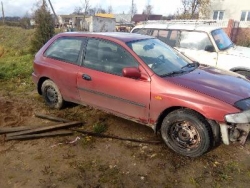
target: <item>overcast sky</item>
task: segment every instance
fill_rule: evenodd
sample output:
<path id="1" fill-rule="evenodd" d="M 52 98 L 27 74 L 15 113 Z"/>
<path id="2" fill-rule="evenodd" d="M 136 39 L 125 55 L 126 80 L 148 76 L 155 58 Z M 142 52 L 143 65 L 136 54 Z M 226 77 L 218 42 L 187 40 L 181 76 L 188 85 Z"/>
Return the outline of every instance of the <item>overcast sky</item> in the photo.
<path id="1" fill-rule="evenodd" d="M 137 8 L 137 13 L 142 13 L 145 6 L 148 2 L 153 6 L 153 13 L 157 14 L 168 15 L 176 12 L 176 11 L 180 6 L 180 0 L 133 0 Z M 43 0 L 1 0 L 4 6 L 5 16 L 18 16 L 23 17 L 27 12 L 30 13 L 33 11 L 36 3 Z M 91 7 L 101 6 L 103 9 L 107 9 L 108 6 L 111 5 L 114 13 L 128 13 L 130 9 L 132 0 L 90 0 Z M 74 11 L 75 7 L 81 6 L 84 0 L 51 0 L 52 3 L 55 10 L 58 15 L 63 14 L 70 14 Z"/>

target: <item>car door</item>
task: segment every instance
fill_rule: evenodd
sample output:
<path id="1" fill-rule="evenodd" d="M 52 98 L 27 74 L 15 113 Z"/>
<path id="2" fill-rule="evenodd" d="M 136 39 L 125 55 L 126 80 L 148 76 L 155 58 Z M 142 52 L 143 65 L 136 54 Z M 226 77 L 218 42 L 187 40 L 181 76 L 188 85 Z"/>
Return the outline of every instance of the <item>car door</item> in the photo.
<path id="1" fill-rule="evenodd" d="M 135 79 L 123 77 L 122 70 L 125 67 L 137 67 L 145 76 L 147 74 L 143 68 L 138 63 L 132 55 L 122 47 L 112 42 L 98 39 L 90 38 L 87 44 L 85 57 L 83 65 L 78 74 L 77 81 L 77 85 L 82 102 L 111 112 L 124 117 L 147 123 L 148 121 L 150 97 L 150 81 L 148 76 L 148 79 Z"/>
<path id="2" fill-rule="evenodd" d="M 52 80 L 59 88 L 63 96 L 64 100 L 75 102 L 79 102 L 79 97 L 78 92 L 76 86 L 76 82 L 79 66 L 81 62 L 81 53 L 83 45 L 85 39 L 81 37 L 60 37 L 53 42 L 48 48 L 45 52 L 42 61 L 45 62 L 51 62 L 48 64 L 49 68 L 44 69 L 40 69 L 44 72 L 41 72 L 42 75 Z M 46 63 L 43 64 L 46 65 Z"/>
<path id="3" fill-rule="evenodd" d="M 216 66 L 216 61 L 217 63 L 218 56 L 217 52 L 215 52 L 213 45 L 209 38 L 207 34 L 203 32 L 189 31 L 181 31 L 176 49 L 185 55 L 193 60 L 198 61 L 198 62 L 212 66 Z"/>

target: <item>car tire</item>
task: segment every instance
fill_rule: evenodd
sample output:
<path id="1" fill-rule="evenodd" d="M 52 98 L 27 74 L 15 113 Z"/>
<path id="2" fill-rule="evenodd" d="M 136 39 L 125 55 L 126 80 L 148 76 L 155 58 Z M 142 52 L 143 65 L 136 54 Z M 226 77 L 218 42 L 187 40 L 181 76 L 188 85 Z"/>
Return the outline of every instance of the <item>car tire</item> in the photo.
<path id="1" fill-rule="evenodd" d="M 180 110 L 176 110 L 167 115 L 164 119 L 161 128 L 161 135 L 167 146 L 176 152 L 182 155 L 190 157 L 196 157 L 200 156 L 209 151 L 212 145 L 212 131 L 210 126 L 206 120 L 198 113 L 188 109 L 182 109 Z"/>
<path id="2" fill-rule="evenodd" d="M 41 89 L 43 98 L 44 98 L 46 105 L 47 105 L 51 108 L 57 109 L 61 109 L 63 107 L 64 103 L 63 97 L 62 96 L 59 90 L 59 89 L 55 83 L 51 80 L 45 80 L 42 85 Z"/>

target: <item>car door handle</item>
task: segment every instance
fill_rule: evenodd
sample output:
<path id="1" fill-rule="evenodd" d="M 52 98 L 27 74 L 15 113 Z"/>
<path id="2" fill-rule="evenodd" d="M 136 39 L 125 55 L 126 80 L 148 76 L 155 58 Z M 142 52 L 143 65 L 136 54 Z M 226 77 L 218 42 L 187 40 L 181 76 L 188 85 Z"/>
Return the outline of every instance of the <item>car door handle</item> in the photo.
<path id="1" fill-rule="evenodd" d="M 85 74 L 84 75 L 83 73 L 82 78 L 88 81 L 91 81 L 91 77 L 89 75 Z"/>

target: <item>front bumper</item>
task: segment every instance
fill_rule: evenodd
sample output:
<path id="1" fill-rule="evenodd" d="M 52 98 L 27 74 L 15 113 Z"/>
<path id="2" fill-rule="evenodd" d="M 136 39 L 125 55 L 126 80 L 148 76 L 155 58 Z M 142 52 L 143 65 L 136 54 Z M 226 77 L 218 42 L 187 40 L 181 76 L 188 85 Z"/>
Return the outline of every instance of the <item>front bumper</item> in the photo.
<path id="1" fill-rule="evenodd" d="M 246 141 L 249 134 L 250 128 L 250 124 L 233 124 L 235 125 L 220 124 L 220 129 L 222 140 L 224 144 L 229 145 L 230 141 L 233 142 L 238 142 L 243 145 L 244 145 Z"/>
<path id="2" fill-rule="evenodd" d="M 230 114 L 225 115 L 225 119 L 226 123 L 220 124 L 220 128 L 222 140 L 224 144 L 229 145 L 229 143 L 230 141 L 235 142 L 237 141 L 238 142 L 242 144 L 242 145 L 245 144 L 247 138 L 250 130 L 250 110 L 246 110 L 238 113 Z"/>

